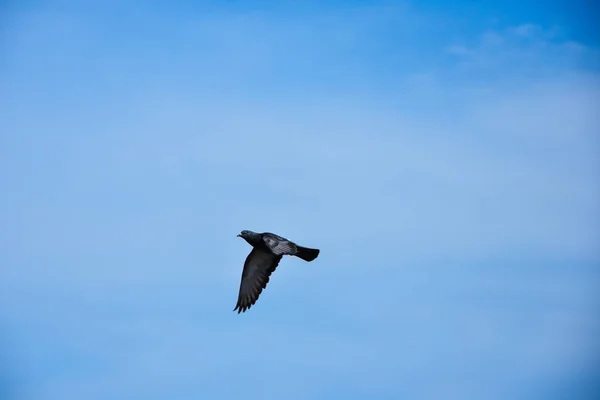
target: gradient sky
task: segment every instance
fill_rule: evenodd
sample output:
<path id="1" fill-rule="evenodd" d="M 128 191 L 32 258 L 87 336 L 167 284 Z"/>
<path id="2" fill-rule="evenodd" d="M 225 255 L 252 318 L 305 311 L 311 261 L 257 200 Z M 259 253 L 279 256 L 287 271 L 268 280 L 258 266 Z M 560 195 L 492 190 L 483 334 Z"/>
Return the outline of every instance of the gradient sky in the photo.
<path id="1" fill-rule="evenodd" d="M 600 379 L 600 167 L 600 45 L 590 2 L 393 1 L 130 1 L 77 2 L 67 1 L 2 1 L 0 14 L 0 398 L 27 400 L 162 399 L 530 399 L 593 399 L 594 382 Z M 323 251 L 312 264 L 286 257 L 255 307 L 245 314 L 234 313 L 243 262 L 251 247 L 235 235 L 243 229 L 274 232 Z"/>

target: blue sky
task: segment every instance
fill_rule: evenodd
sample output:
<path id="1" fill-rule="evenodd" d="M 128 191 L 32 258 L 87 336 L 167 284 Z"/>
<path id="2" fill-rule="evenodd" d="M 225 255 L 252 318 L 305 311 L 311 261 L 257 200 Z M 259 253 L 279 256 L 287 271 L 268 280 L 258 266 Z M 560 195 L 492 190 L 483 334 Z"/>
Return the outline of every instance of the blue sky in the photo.
<path id="1" fill-rule="evenodd" d="M 0 286 L 0 386 L 6 399 L 365 399 L 533 399 L 592 398 L 593 381 L 599 376 L 600 192 L 599 143 L 600 57 L 588 2 L 424 2 L 292 1 L 132 2 L 3 2 L 0 8 Z M 242 229 L 274 232 L 323 251 L 314 263 L 285 258 L 255 307 L 243 315 L 233 314 L 243 262 L 250 247 L 235 235 Z"/>

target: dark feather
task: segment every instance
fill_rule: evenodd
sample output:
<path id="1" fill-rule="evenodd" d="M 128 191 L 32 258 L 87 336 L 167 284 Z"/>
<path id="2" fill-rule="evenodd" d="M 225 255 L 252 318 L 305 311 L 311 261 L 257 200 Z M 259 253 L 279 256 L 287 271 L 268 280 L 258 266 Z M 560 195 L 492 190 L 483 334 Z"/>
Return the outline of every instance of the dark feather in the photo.
<path id="1" fill-rule="evenodd" d="M 262 239 L 265 244 L 273 254 L 278 255 L 294 255 L 297 251 L 297 245 L 290 241 L 277 235 L 266 233 L 262 235 Z"/>
<path id="2" fill-rule="evenodd" d="M 244 265 L 237 304 L 233 311 L 244 312 L 256 303 L 261 293 L 266 287 L 271 275 L 278 265 L 283 255 L 276 255 L 266 250 L 254 247 L 246 259 Z"/>

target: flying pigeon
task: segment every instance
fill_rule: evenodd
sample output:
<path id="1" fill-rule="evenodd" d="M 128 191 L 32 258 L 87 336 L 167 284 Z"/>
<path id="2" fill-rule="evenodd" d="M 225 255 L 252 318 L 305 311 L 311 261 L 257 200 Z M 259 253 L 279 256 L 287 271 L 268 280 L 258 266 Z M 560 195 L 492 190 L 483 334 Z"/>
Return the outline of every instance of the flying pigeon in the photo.
<path id="1" fill-rule="evenodd" d="M 241 281 L 237 303 L 233 311 L 244 312 L 256 303 L 263 289 L 265 289 L 271 274 L 277 267 L 284 254 L 285 255 L 296 256 L 308 262 L 312 261 L 319 255 L 320 250 L 300 246 L 287 239 L 272 233 L 258 233 L 247 230 L 243 230 L 237 236 L 242 238 L 248 242 L 253 248 L 245 260 Z"/>

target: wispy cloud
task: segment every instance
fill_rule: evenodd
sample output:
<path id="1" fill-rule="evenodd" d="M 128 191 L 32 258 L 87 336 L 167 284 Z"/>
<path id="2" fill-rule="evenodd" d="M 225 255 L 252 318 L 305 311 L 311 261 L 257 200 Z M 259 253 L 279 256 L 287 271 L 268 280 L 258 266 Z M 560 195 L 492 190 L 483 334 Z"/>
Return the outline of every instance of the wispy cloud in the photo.
<path id="1" fill-rule="evenodd" d="M 542 73 L 550 73 L 555 74 L 560 71 L 583 67 L 584 68 L 597 67 L 600 54 L 597 48 L 590 47 L 570 39 L 556 27 L 546 28 L 533 24 L 521 24 L 498 30 L 489 30 L 483 33 L 475 40 L 453 43 L 447 46 L 446 50 L 449 54 L 463 58 L 461 62 L 462 66 L 471 70 L 479 68 L 484 69 L 497 69 L 501 68 L 506 72 L 521 69 L 521 73 L 529 68 Z"/>

